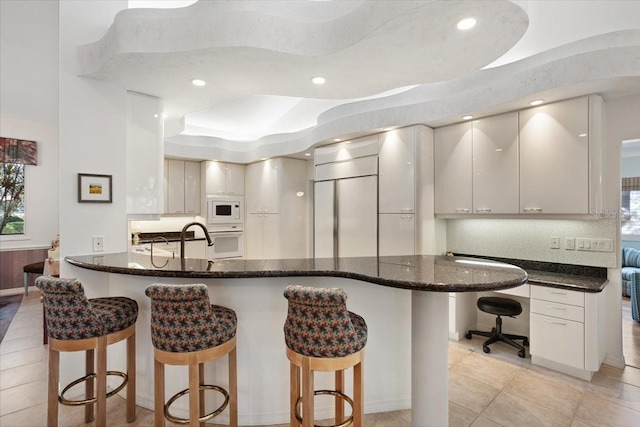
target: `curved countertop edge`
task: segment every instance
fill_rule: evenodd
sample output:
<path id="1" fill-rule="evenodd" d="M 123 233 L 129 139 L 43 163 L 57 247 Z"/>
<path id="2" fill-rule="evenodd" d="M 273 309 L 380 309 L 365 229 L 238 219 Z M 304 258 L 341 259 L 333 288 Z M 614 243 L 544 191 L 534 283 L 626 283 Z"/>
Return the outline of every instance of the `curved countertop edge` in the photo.
<path id="1" fill-rule="evenodd" d="M 154 277 L 163 277 L 203 279 L 221 279 L 289 277 L 337 277 L 358 280 L 384 286 L 409 290 L 433 292 L 471 292 L 500 290 L 512 288 L 525 284 L 529 280 L 526 272 L 519 268 L 524 274 L 510 280 L 496 281 L 489 283 L 431 283 L 383 278 L 350 271 L 338 270 L 265 270 L 231 271 L 189 271 L 130 268 L 98 264 L 87 262 L 72 256 L 67 256 L 64 261 L 79 268 L 118 274 Z"/>

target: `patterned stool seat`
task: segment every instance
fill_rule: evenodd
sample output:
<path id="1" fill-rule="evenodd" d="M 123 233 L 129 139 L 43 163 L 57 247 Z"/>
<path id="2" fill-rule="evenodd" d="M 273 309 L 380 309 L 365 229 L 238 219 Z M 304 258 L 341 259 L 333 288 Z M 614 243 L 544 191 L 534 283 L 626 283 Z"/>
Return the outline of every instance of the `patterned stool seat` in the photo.
<path id="1" fill-rule="evenodd" d="M 136 301 L 125 297 L 111 297 L 87 299 L 81 284 L 77 279 L 64 279 L 48 276 L 42 276 L 36 279 L 36 286 L 42 291 L 49 342 L 49 378 L 48 425 L 57 425 L 57 402 L 68 405 L 85 405 L 85 423 L 93 420 L 93 403 L 97 403 L 96 425 L 106 425 L 106 399 L 127 387 L 127 422 L 135 421 L 135 325 L 138 314 L 138 306 Z M 86 351 L 86 375 L 66 386 L 58 398 L 59 363 L 59 351 Z M 107 358 L 106 349 L 108 345 L 127 339 L 127 373 L 106 371 Z M 68 400 L 63 396 L 71 387 L 85 381 L 87 382 L 87 397 L 83 400 Z M 122 384 L 113 391 L 106 393 L 106 375 L 116 375 L 123 378 Z M 94 350 L 97 350 L 97 367 L 94 367 Z M 96 380 L 96 391 L 92 390 L 94 379 Z"/>
<path id="2" fill-rule="evenodd" d="M 285 342 L 287 346 L 287 353 L 291 366 L 291 426 L 313 426 L 313 416 L 303 416 L 314 413 L 313 396 L 317 394 L 330 394 L 336 396 L 335 425 L 347 426 L 353 422 L 357 427 L 362 426 L 363 410 L 363 397 L 362 368 L 364 357 L 364 348 L 367 341 L 368 331 L 366 323 L 362 317 L 346 309 L 347 294 L 343 290 L 335 288 L 315 288 L 292 285 L 285 288 L 284 295 L 288 301 L 288 312 L 284 327 Z M 313 383 L 313 371 L 335 371 L 336 390 L 314 390 Z M 354 367 L 354 396 L 353 400 L 343 393 L 344 387 L 343 370 Z M 345 419 L 344 414 L 344 399 L 354 408 L 350 417 Z M 309 372 L 300 372 L 308 367 Z M 300 415 L 301 406 L 304 414 Z M 300 379 L 302 373 L 302 387 Z"/>
<path id="3" fill-rule="evenodd" d="M 226 307 L 210 304 L 207 287 L 203 284 L 186 285 L 152 284 L 144 291 L 151 300 L 151 337 L 154 348 L 155 368 L 155 426 L 163 426 L 166 418 L 175 423 L 197 426 L 218 415 L 229 405 L 230 409 L 230 426 L 237 426 L 237 407 L 236 340 L 237 317 L 234 311 Z M 164 401 L 164 364 L 189 366 L 189 387 L 170 398 L 165 406 Z M 216 359 L 228 354 L 229 362 L 229 391 L 217 386 L 204 384 L 204 362 Z M 216 390 L 224 396 L 224 401 L 220 407 L 205 416 L 203 394 L 198 392 L 206 389 Z M 185 394 L 189 394 L 189 419 L 179 418 L 170 413 L 169 408 L 174 401 Z"/>

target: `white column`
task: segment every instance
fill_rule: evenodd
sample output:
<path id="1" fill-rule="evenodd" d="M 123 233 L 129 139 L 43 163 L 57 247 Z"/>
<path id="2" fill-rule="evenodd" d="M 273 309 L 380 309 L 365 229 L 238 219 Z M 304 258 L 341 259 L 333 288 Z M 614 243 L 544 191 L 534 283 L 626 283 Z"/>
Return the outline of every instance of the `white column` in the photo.
<path id="1" fill-rule="evenodd" d="M 412 291 L 412 354 L 411 361 L 412 383 L 412 403 L 411 408 L 412 426 L 419 427 L 448 427 L 448 292 L 434 292 Z"/>

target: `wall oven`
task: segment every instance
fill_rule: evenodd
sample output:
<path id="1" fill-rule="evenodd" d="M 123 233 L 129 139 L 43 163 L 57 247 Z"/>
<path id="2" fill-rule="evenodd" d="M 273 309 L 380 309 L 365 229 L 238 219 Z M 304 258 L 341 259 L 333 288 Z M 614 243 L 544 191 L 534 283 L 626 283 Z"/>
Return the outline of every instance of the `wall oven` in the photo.
<path id="1" fill-rule="evenodd" d="M 242 225 L 226 225 L 224 226 L 217 226 L 209 227 L 209 235 L 214 245 L 207 247 L 207 255 L 208 259 L 244 258 L 244 235 Z"/>
<path id="2" fill-rule="evenodd" d="M 243 210 L 244 200 L 243 196 L 208 195 L 206 199 L 207 207 L 207 224 L 243 224 L 244 214 Z"/>

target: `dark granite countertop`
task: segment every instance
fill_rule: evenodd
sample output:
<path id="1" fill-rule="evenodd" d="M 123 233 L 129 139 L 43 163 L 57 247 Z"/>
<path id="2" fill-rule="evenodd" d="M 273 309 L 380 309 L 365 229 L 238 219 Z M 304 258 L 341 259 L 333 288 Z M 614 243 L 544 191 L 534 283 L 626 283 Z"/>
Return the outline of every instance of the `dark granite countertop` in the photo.
<path id="1" fill-rule="evenodd" d="M 139 237 L 138 244 L 163 243 L 165 238 L 169 242 L 181 242 L 181 232 L 177 232 L 147 232 L 139 233 Z M 195 231 L 187 231 L 185 234 L 185 241 L 203 241 L 207 239 L 204 237 L 195 237 Z M 133 242 L 133 235 L 132 240 Z"/>
<path id="2" fill-rule="evenodd" d="M 486 259 L 505 263 L 517 266 L 525 270 L 529 276 L 529 283 L 544 286 L 584 292 L 594 293 L 601 292 L 608 283 L 607 268 L 588 266 L 527 260 L 504 258 L 488 257 L 455 253 L 454 256 L 459 256 Z"/>
<path id="3" fill-rule="evenodd" d="M 332 259 L 297 259 L 253 260 L 235 259 L 210 261 L 202 259 L 175 259 L 131 253 L 116 253 L 103 255 L 71 256 L 65 258 L 66 262 L 78 267 L 105 272 L 132 275 L 202 279 L 316 276 L 343 277 L 391 287 L 422 291 L 449 292 L 465 292 L 507 289 L 527 283 L 527 273 L 519 267 L 494 261 L 462 257 L 444 256 L 412 256 L 366 257 Z"/>

